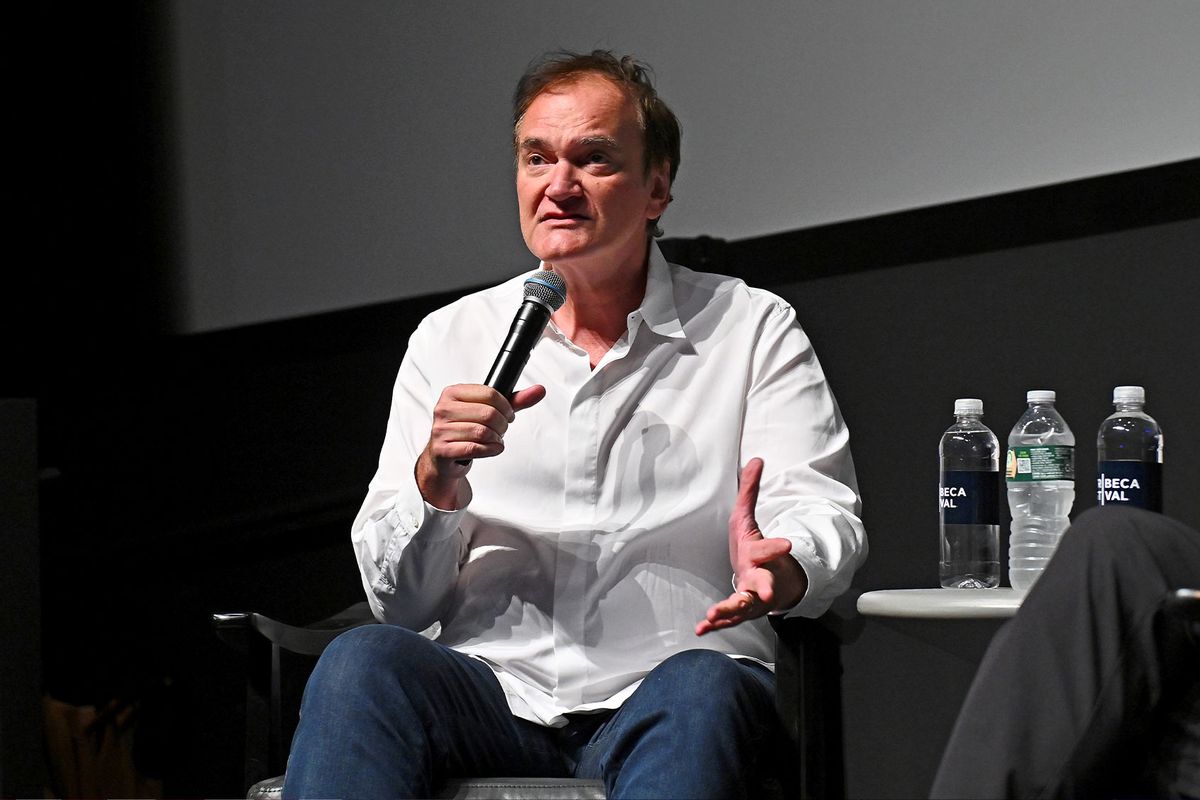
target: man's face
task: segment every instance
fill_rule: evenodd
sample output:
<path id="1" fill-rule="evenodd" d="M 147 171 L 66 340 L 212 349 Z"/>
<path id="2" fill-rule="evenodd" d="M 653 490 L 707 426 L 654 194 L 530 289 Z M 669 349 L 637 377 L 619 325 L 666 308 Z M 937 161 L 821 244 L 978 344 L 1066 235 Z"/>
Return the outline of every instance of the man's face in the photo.
<path id="1" fill-rule="evenodd" d="M 530 103 L 517 132 L 517 190 L 522 232 L 531 253 L 550 264 L 596 263 L 615 268 L 635 263 L 640 268 L 645 257 L 647 221 L 659 217 L 666 208 L 669 192 L 668 165 L 653 166 L 648 176 L 644 169 L 644 146 L 635 108 L 623 91 L 602 76 L 586 76 L 577 81 L 545 91 Z"/>

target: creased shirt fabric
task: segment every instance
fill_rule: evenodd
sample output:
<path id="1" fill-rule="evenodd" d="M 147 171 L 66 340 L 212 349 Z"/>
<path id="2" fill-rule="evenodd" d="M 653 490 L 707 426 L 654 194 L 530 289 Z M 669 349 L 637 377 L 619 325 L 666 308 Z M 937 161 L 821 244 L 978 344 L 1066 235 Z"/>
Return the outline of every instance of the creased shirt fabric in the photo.
<path id="1" fill-rule="evenodd" d="M 496 674 L 515 716 L 550 726 L 564 725 L 566 713 L 618 707 L 651 669 L 674 653 L 701 647 L 770 664 L 774 640 L 765 618 L 699 637 L 692 631 L 709 606 L 732 592 L 727 528 L 741 467 L 755 455 L 766 462 L 755 516 L 764 536 L 787 538 L 810 583 L 807 594 L 789 614 L 817 617 L 847 585 L 867 551 L 846 427 L 808 339 L 785 300 L 735 279 L 668 264 L 652 243 L 644 301 L 628 318 L 627 332 L 596 365 L 551 322 L 533 350 L 518 387 L 540 383 L 548 389 L 545 400 L 521 412 L 506 433 L 504 453 L 474 462 L 457 511 L 440 510 L 423 501 L 414 479 L 414 466 L 430 435 L 433 408 L 445 386 L 482 381 L 523 298 L 524 275 L 459 300 L 425 318 L 412 336 L 398 375 L 379 466 L 351 532 L 366 594 L 378 619 L 435 635 L 438 641 L 486 662 Z"/>

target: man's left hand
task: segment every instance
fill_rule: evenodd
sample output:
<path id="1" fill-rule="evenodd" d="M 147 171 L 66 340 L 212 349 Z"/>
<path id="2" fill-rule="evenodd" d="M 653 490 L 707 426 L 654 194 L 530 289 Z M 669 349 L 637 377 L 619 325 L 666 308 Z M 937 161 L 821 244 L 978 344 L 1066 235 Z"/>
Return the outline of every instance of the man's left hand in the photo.
<path id="1" fill-rule="evenodd" d="M 733 626 L 764 615 L 773 610 L 790 608 L 800 601 L 807 589 L 807 577 L 797 561 L 790 556 L 791 542 L 783 538 L 764 538 L 754 518 L 763 466 L 762 459 L 754 458 L 747 463 L 740 476 L 738 496 L 729 521 L 730 560 L 734 569 L 736 592 L 709 608 L 704 619 L 694 628 L 697 635 Z"/>

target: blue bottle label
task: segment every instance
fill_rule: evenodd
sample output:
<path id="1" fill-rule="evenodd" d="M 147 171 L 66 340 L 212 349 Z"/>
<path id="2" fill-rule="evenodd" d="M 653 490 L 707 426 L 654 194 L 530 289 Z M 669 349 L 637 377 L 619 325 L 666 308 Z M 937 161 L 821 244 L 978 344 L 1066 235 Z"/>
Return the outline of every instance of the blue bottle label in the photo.
<path id="1" fill-rule="evenodd" d="M 939 502 L 943 523 L 948 524 L 976 524 L 999 525 L 999 471 L 966 471 L 950 470 L 943 471 L 939 494 Z"/>
<path id="2" fill-rule="evenodd" d="M 1130 505 L 1162 513 L 1162 464 L 1157 462 L 1123 461 L 1104 461 L 1099 464 L 1097 483 L 1098 501 L 1100 505 Z"/>

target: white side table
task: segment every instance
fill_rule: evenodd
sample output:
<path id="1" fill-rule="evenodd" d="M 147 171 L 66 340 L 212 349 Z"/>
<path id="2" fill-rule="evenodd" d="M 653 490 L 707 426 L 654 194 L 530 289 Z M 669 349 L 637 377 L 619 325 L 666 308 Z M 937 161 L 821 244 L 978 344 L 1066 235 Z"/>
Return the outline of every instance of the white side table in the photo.
<path id="1" fill-rule="evenodd" d="M 876 784 L 883 775 L 901 788 L 895 796 L 926 797 L 959 709 L 994 636 L 1019 607 L 1025 595 L 1010 588 L 984 589 L 927 589 L 883 589 L 864 593 L 857 598 L 857 610 L 866 623 L 863 634 L 845 660 L 844 702 L 847 775 L 866 772 Z M 893 705 L 878 703 L 878 698 L 895 695 L 906 699 Z M 895 654 L 895 659 L 872 657 L 872 653 Z M 880 740 L 888 742 L 885 755 L 878 752 Z M 919 718 L 912 714 L 916 708 L 922 709 Z"/>
<path id="2" fill-rule="evenodd" d="M 864 616 L 893 617 L 916 619 L 999 619 L 1013 616 L 1023 600 L 1026 592 L 1008 588 L 982 589 L 900 589 L 871 591 L 860 595 L 857 601 L 857 611 Z"/>

